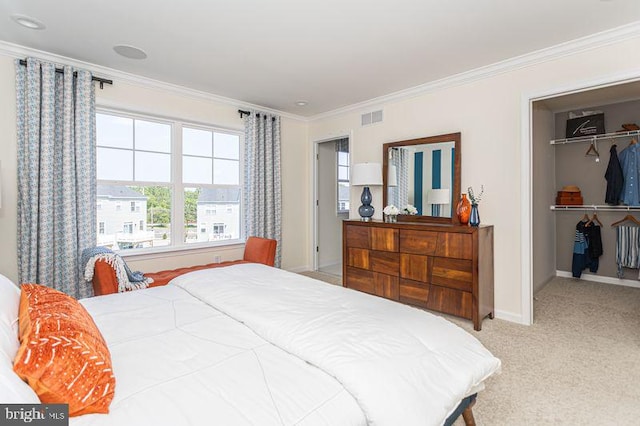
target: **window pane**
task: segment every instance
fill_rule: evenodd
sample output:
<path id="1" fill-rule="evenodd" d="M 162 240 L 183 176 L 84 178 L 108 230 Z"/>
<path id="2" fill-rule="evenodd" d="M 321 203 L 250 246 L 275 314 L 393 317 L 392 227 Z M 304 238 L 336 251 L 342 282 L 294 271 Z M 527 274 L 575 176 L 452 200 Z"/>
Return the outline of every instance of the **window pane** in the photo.
<path id="1" fill-rule="evenodd" d="M 209 158 L 204 158 L 183 156 L 183 180 L 185 183 L 206 184 L 212 184 L 212 160 Z"/>
<path id="2" fill-rule="evenodd" d="M 189 243 L 239 239 L 240 235 L 240 187 L 233 188 L 186 188 L 184 196 L 185 200 L 185 242 Z"/>
<path id="3" fill-rule="evenodd" d="M 338 179 L 341 180 L 349 180 L 349 169 L 348 167 L 340 166 L 338 168 Z"/>
<path id="4" fill-rule="evenodd" d="M 142 152 L 136 151 L 135 158 L 135 181 L 160 182 L 171 182 L 171 154 L 165 154 Z"/>
<path id="5" fill-rule="evenodd" d="M 212 154 L 212 132 L 197 129 L 183 128 L 183 154 L 188 155 L 206 156 L 211 158 Z"/>
<path id="6" fill-rule="evenodd" d="M 342 152 L 338 152 L 338 163 L 339 165 L 348 166 L 349 162 L 349 153 Z"/>
<path id="7" fill-rule="evenodd" d="M 97 146 L 103 146 L 133 149 L 133 119 L 104 114 L 96 114 L 96 126 Z"/>
<path id="8" fill-rule="evenodd" d="M 239 185 L 239 161 L 229 160 L 222 160 L 214 159 L 214 183 L 222 185 Z"/>
<path id="9" fill-rule="evenodd" d="M 129 181 L 133 180 L 133 151 L 98 147 L 97 150 L 97 178 L 103 180 L 122 180 Z"/>
<path id="10" fill-rule="evenodd" d="M 223 158 L 239 160 L 239 136 L 235 135 L 228 134 L 222 133 L 214 133 L 214 157 L 219 158 Z"/>
<path id="11" fill-rule="evenodd" d="M 140 120 L 135 120 L 135 149 L 164 152 L 167 153 L 171 152 L 171 125 Z"/>
<path id="12" fill-rule="evenodd" d="M 102 208 L 97 211 L 98 233 L 98 245 L 105 246 L 115 251 L 136 248 L 146 248 L 170 245 L 171 225 L 171 190 L 167 187 L 151 186 L 97 185 L 97 199 Z"/>

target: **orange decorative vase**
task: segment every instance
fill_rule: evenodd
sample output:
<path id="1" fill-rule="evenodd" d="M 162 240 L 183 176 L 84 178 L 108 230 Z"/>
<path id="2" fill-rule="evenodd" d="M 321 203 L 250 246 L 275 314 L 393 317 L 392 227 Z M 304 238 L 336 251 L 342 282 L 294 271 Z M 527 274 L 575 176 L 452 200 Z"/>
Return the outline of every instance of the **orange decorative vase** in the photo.
<path id="1" fill-rule="evenodd" d="M 456 212 L 459 222 L 464 225 L 467 225 L 469 221 L 471 210 L 471 202 L 467 199 L 467 195 L 463 193 L 456 207 Z"/>

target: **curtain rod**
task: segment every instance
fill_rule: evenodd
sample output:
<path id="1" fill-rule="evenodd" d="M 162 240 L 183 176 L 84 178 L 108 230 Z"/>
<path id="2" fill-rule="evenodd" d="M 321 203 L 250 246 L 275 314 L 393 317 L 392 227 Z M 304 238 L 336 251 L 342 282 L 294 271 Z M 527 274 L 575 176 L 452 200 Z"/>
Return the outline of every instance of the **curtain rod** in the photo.
<path id="1" fill-rule="evenodd" d="M 100 89 L 104 89 L 104 84 L 108 84 L 112 86 L 113 82 L 112 80 L 92 76 L 92 81 L 94 81 L 99 82 L 100 88 Z M 19 60 L 20 65 L 26 66 L 27 65 L 27 61 L 23 59 Z M 65 71 L 61 68 L 57 68 L 55 69 L 56 73 L 62 73 Z M 74 77 L 77 77 L 77 72 L 73 72 Z"/>
<path id="2" fill-rule="evenodd" d="M 240 110 L 239 108 L 238 113 L 240 114 L 240 118 L 242 119 L 244 115 L 250 116 L 251 114 L 251 112 L 250 111 Z M 260 113 L 256 113 L 256 117 L 260 117 Z M 276 121 L 276 117 L 272 117 L 272 121 Z M 265 114 L 264 116 L 265 120 L 267 117 Z"/>

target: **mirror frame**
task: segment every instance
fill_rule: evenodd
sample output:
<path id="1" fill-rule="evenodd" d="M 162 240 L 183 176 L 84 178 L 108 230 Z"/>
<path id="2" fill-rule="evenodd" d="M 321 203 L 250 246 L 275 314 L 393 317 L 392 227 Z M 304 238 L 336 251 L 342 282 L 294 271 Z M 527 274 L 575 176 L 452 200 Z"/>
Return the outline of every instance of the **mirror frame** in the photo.
<path id="1" fill-rule="evenodd" d="M 387 143 L 383 144 L 383 206 L 387 206 L 388 190 L 387 182 L 388 176 L 388 161 L 390 148 L 397 147 L 448 142 L 454 142 L 455 153 L 454 164 L 454 184 L 452 189 L 453 193 L 451 210 L 451 217 L 441 217 L 418 215 L 398 215 L 398 221 L 409 222 L 421 222 L 451 224 L 459 224 L 459 222 L 455 209 L 460 199 L 461 189 L 461 132 L 453 133 Z"/>

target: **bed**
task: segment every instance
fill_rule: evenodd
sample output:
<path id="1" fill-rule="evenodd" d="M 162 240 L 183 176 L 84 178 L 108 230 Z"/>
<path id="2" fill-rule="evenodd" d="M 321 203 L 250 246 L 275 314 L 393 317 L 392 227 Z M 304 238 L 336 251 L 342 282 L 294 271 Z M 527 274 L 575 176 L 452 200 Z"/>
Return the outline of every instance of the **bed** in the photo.
<path id="1" fill-rule="evenodd" d="M 166 286 L 81 300 L 108 344 L 116 380 L 116 392 L 107 414 L 91 414 L 70 418 L 73 426 L 209 424 L 240 425 L 438 425 L 450 422 L 464 404 L 471 403 L 487 378 L 500 369 L 500 361 L 489 353 L 474 337 L 448 321 L 424 311 L 259 264 L 248 263 L 193 272 L 175 278 Z"/>

